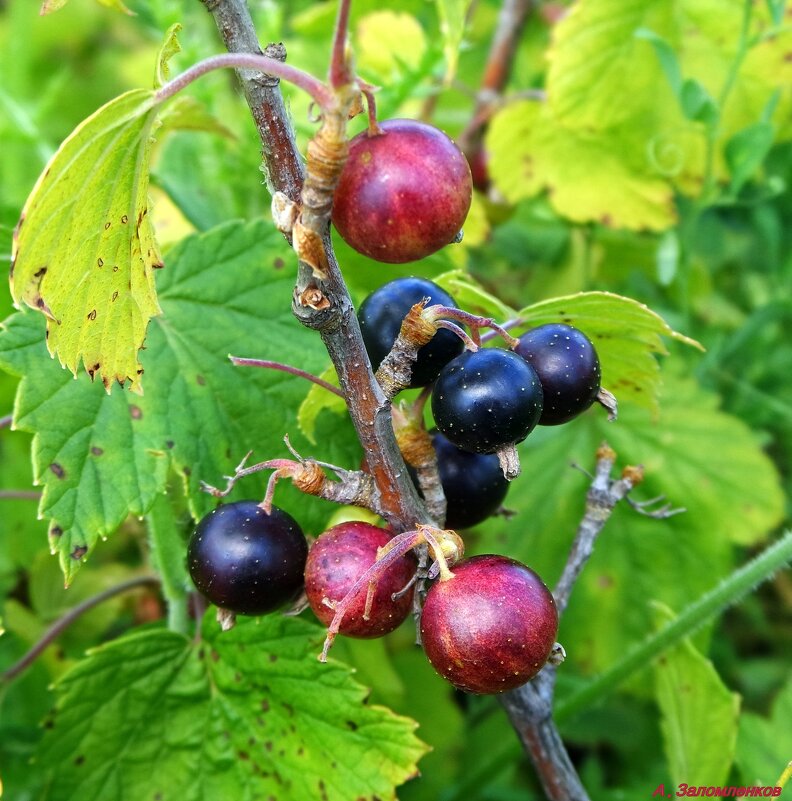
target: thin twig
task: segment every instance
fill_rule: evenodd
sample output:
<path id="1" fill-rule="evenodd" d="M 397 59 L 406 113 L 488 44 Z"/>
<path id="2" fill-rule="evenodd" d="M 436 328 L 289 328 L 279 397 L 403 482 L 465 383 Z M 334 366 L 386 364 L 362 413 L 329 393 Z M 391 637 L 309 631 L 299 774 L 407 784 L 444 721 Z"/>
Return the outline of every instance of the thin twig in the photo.
<path id="1" fill-rule="evenodd" d="M 40 500 L 42 494 L 41 491 L 29 490 L 0 490 L 0 500 Z"/>
<path id="2" fill-rule="evenodd" d="M 52 624 L 24 656 L 0 675 L 0 684 L 10 681 L 27 669 L 44 650 L 81 616 L 91 609 L 117 595 L 146 586 L 160 586 L 160 579 L 156 576 L 137 576 L 90 597 L 70 609 Z"/>
<path id="3" fill-rule="evenodd" d="M 281 371 L 292 375 L 306 379 L 342 398 L 345 397 L 339 388 L 315 375 L 296 367 L 273 361 L 250 358 L 237 357 L 229 355 L 229 359 L 236 366 L 252 366 Z"/>
<path id="4" fill-rule="evenodd" d="M 13 416 L 11 413 L 0 418 L 0 429 L 10 427 L 13 420 Z"/>
<path id="5" fill-rule="evenodd" d="M 327 86 L 310 74 L 286 64 L 272 57 L 261 54 L 233 53 L 226 53 L 210 57 L 194 65 L 161 87 L 155 94 L 155 101 L 161 103 L 171 98 L 195 80 L 216 69 L 227 68 L 255 70 L 287 80 L 305 91 L 324 109 L 333 103 L 333 95 Z"/>
<path id="6" fill-rule="evenodd" d="M 592 553 L 596 539 L 608 520 L 616 504 L 623 499 L 639 481 L 642 474 L 638 469 L 626 470 L 624 476 L 616 482 L 611 479 L 611 473 L 617 454 L 606 444 L 602 444 L 597 452 L 597 460 L 593 479 L 587 495 L 585 511 L 566 563 L 558 582 L 553 592 L 556 602 L 559 616 L 565 611 L 574 584 Z"/>
<path id="7" fill-rule="evenodd" d="M 469 123 L 457 139 L 457 143 L 469 158 L 480 148 L 483 133 L 492 114 L 509 79 L 514 58 L 528 15 L 534 4 L 533 0 L 504 0 L 500 13 L 474 107 Z"/>

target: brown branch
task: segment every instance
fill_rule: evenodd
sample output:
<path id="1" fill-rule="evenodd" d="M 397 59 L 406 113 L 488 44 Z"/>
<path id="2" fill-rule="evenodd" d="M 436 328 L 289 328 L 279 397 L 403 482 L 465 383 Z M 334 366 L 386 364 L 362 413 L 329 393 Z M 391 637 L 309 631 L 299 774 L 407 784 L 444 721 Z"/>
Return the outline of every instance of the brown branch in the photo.
<path id="1" fill-rule="evenodd" d="M 566 750 L 552 716 L 552 703 L 555 678 L 554 668 L 547 667 L 531 682 L 513 691 L 502 694 L 499 699 L 525 750 L 530 756 L 549 801 L 588 801 L 588 795 Z"/>
<path id="2" fill-rule="evenodd" d="M 476 103 L 469 122 L 457 140 L 459 147 L 470 157 L 479 149 L 486 124 L 494 111 L 510 76 L 515 54 L 529 13 L 535 4 L 533 0 L 504 0 L 501 9 L 477 96 Z"/>
<path id="3" fill-rule="evenodd" d="M 11 426 L 13 419 L 13 415 L 9 414 L 2 417 L 0 417 L 0 429 L 6 428 Z"/>
<path id="4" fill-rule="evenodd" d="M 325 221 L 322 225 L 320 241 L 323 278 L 316 278 L 314 269 L 301 258 L 292 309 L 301 323 L 319 332 L 337 372 L 357 433 L 368 459 L 370 471 L 379 489 L 382 511 L 389 524 L 397 531 L 410 530 L 417 523 L 431 520 L 409 477 L 396 443 L 390 419 L 390 403 L 374 379 L 350 296 L 342 277 L 330 242 L 329 227 Z M 263 152 L 272 190 L 285 193 L 290 200 L 299 202 L 304 172 L 276 80 L 241 73 L 240 78 L 263 144 Z M 261 52 L 245 0 L 203 0 L 212 14 L 226 47 L 236 52 Z M 323 212 L 324 199 L 320 197 L 301 213 L 315 213 L 315 218 L 302 221 L 311 233 L 315 233 Z M 323 124 L 328 124 L 328 114 Z"/>
<path id="5" fill-rule="evenodd" d="M 157 576 L 139 576 L 121 583 L 88 598 L 70 609 L 52 624 L 24 656 L 0 675 L 0 684 L 9 682 L 32 665 L 36 658 L 71 625 L 87 611 L 117 595 L 146 586 L 160 586 L 161 582 Z"/>
<path id="6" fill-rule="evenodd" d="M 587 801 L 588 797 L 565 749 L 552 716 L 552 708 L 557 666 L 548 664 L 533 681 L 498 697 L 538 773 L 549 801 Z M 597 538 L 609 519 L 615 507 L 643 479 L 643 469 L 638 467 L 626 467 L 618 481 L 610 478 L 617 454 L 604 442 L 598 450 L 595 470 L 587 496 L 585 510 L 563 571 L 554 591 L 559 618 L 566 609 L 573 586 L 591 555 Z M 669 516 L 673 511 L 664 506 L 655 513 L 642 511 L 658 518 Z"/>
<path id="7" fill-rule="evenodd" d="M 41 491 L 31 490 L 0 490 L 0 500 L 40 500 L 42 495 Z"/>

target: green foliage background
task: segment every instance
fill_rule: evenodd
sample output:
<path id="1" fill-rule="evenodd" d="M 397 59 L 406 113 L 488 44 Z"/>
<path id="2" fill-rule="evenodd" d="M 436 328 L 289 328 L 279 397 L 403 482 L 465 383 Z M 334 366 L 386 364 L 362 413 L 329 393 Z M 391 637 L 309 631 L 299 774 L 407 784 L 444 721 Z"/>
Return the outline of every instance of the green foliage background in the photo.
<path id="1" fill-rule="evenodd" d="M 660 523 L 617 508 L 574 593 L 559 636 L 570 655 L 559 675 L 560 705 L 776 537 L 790 516 L 792 469 L 792 268 L 790 11 L 783 2 L 740 2 L 580 0 L 540 7 L 530 18 L 505 97 L 486 134 L 493 190 L 476 196 L 463 243 L 413 266 L 377 265 L 336 242 L 340 262 L 356 301 L 392 277 L 417 272 L 444 282 L 469 310 L 541 322 L 571 313 L 601 343 L 606 381 L 622 401 L 618 423 L 608 424 L 598 408 L 564 428 L 536 430 L 521 448 L 523 472 L 506 499 L 515 516 L 489 520 L 465 536 L 471 552 L 503 552 L 531 564 L 553 585 L 581 516 L 588 479 L 570 463 L 591 468 L 597 445 L 606 437 L 624 465 L 642 463 L 647 477 L 636 498 L 664 497 L 687 512 Z M 250 448 L 260 460 L 284 455 L 283 434 L 304 454 L 354 468 L 362 455 L 341 409 L 326 402 L 297 378 L 229 366 L 226 354 L 280 359 L 320 374 L 329 364 L 319 341 L 290 318 L 293 255 L 268 222 L 269 199 L 259 171 L 260 145 L 231 73 L 215 73 L 190 87 L 192 129 L 162 131 L 152 149 L 152 218 L 167 267 L 156 274 L 160 308 L 147 332 L 142 396 L 104 389 L 79 370 L 76 380 L 46 353 L 43 317 L 2 304 L 0 415 L 14 412 L 14 431 L 0 430 L 0 490 L 44 490 L 37 513 L 36 501 L 0 499 L 0 672 L 12 664 L 68 607 L 124 579 L 158 568 L 173 596 L 187 592 L 179 550 L 195 518 L 211 506 L 198 481 L 218 483 Z M 431 671 L 407 625 L 383 642 L 338 641 L 331 669 L 313 661 L 322 631 L 308 620 L 268 619 L 220 637 L 207 617 L 201 647 L 187 639 L 191 622 L 163 609 L 157 595 L 141 592 L 117 598 L 83 616 L 20 679 L 0 685 L 0 781 L 11 800 L 199 797 L 389 797 L 420 764 L 421 775 L 397 790 L 403 800 L 541 798 L 496 700 L 456 694 Z M 593 799 L 635 798 L 663 782 L 773 784 L 792 755 L 789 731 L 792 582 L 784 571 L 605 697 L 563 720 L 562 731 Z M 172 74 L 221 49 L 210 15 L 196 0 L 135 0 L 132 17 L 92 0 L 73 0 L 41 19 L 25 0 L 9 0 L 0 9 L 0 258 L 9 258 L 13 227 L 39 174 L 64 137 L 98 108 L 127 89 L 150 88 L 164 34 L 175 22 L 183 25 Z M 468 120 L 498 12 L 495 0 L 468 5 L 451 0 L 354 1 L 352 27 L 360 74 L 378 85 L 381 117 L 431 115 L 433 122 L 455 136 Z M 336 4 L 266 0 L 252 5 L 261 41 L 284 41 L 292 63 L 323 76 Z M 279 484 L 277 500 L 317 536 L 337 511 Z M 648 305 L 670 328 L 608 305 L 583 291 L 617 293 Z M 285 87 L 301 146 L 314 130 L 305 96 Z M 265 702 L 276 711 L 270 740 L 259 736 L 256 710 Z M 235 497 L 261 496 L 261 478 L 242 483 Z M 669 335 L 672 328 L 703 344 L 704 353 Z M 546 92 L 546 100 L 525 99 L 528 90 Z"/>

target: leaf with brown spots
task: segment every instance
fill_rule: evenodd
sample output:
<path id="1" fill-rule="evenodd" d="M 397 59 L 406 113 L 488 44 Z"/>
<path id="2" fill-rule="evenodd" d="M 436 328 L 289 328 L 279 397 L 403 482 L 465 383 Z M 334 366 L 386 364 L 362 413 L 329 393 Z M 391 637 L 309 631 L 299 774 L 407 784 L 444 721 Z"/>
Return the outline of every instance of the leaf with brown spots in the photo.
<path id="1" fill-rule="evenodd" d="M 152 797 L 152 768 L 156 766 L 156 788 L 163 798 L 219 798 L 243 801 L 272 797 L 282 801 L 373 799 L 396 801 L 396 787 L 417 773 L 417 762 L 428 749 L 414 734 L 417 723 L 380 706 L 362 703 L 368 691 L 353 680 L 351 670 L 338 662 L 320 663 L 314 657 L 324 631 L 299 619 L 273 615 L 256 620 L 240 619 L 234 629 L 221 634 L 211 611 L 205 618 L 201 643 L 164 629 L 140 630 L 97 649 L 58 680 L 56 713 L 35 758 L 35 770 L 46 774 L 50 801 L 74 801 L 111 796 L 116 801 L 136 801 Z M 217 656 L 213 659 L 200 658 L 206 646 Z M 278 654 L 277 670 L 267 656 Z"/>
<path id="2" fill-rule="evenodd" d="M 43 334 L 44 317 L 27 311 L 12 316 L 0 329 L 0 367 L 22 377 L 17 396 L 14 427 L 36 434 L 33 443 L 34 479 L 44 489 L 38 513 L 61 535 L 50 537 L 50 546 L 57 554 L 69 582 L 83 563 L 70 557 L 76 546 L 87 545 L 90 560 L 103 537 L 111 536 L 129 515 L 146 515 L 157 496 L 166 490 L 168 469 L 183 476 L 191 511 L 198 520 L 216 501 L 200 489 L 201 480 L 216 484 L 251 449 L 260 456 L 286 454 L 282 436 L 289 434 L 295 447 L 329 463 L 358 464 L 359 446 L 348 419 L 321 415 L 315 422 L 318 444 L 311 448 L 297 428 L 297 409 L 307 387 L 305 380 L 277 372 L 232 366 L 227 354 L 254 355 L 300 365 L 313 374 L 321 371 L 327 357 L 319 337 L 295 323 L 291 311 L 293 275 L 272 265 L 276 257 L 289 258 L 289 245 L 265 219 L 249 224 L 232 223 L 187 239 L 169 252 L 169 266 L 158 278 L 163 315 L 152 320 L 141 360 L 145 367 L 147 384 L 144 397 L 125 392 L 108 394 L 83 373 L 76 380 L 48 356 Z M 278 487 L 278 503 L 291 512 L 307 530 L 322 530 L 328 510 L 320 504 L 306 504 L 304 496 L 287 484 Z M 260 490 L 252 480 L 239 487 L 239 499 Z"/>
<path id="3" fill-rule="evenodd" d="M 148 164 L 157 109 L 152 90 L 132 90 L 109 102 L 78 126 L 50 160 L 25 204 L 12 246 L 12 291 L 16 305 L 23 303 L 46 314 L 49 350 L 75 375 L 81 363 L 109 389 L 114 381 L 140 390 L 138 351 L 143 343 L 150 318 L 159 313 L 152 270 L 162 262 L 148 215 Z"/>

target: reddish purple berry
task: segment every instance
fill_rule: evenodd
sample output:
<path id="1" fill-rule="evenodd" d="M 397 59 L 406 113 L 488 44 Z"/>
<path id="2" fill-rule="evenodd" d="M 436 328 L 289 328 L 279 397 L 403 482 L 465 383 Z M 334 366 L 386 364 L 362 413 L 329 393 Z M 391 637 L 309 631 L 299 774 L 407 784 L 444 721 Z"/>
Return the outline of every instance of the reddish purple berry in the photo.
<path id="1" fill-rule="evenodd" d="M 557 636 L 558 618 L 554 598 L 537 573 L 517 561 L 498 555 L 481 555 L 463 561 L 453 567 L 454 578 L 436 582 L 427 594 L 421 621 L 423 645 L 428 658 L 438 673 L 459 689 L 481 694 L 498 693 L 524 684 L 539 672 L 549 657 Z"/>
<path id="2" fill-rule="evenodd" d="M 383 133 L 371 136 L 366 130 L 349 142 L 349 156 L 334 195 L 332 220 L 341 237 L 355 250 L 381 262 L 400 263 L 418 260 L 435 252 L 456 238 L 466 218 L 472 198 L 472 178 L 466 158 L 449 137 L 440 130 L 421 122 L 405 119 L 395 119 L 380 123 Z"/>
<path id="3" fill-rule="evenodd" d="M 323 624 L 330 625 L 335 611 L 322 602 L 324 598 L 337 602 L 344 598 L 361 575 L 376 561 L 378 549 L 390 541 L 388 530 L 360 521 L 351 521 L 334 526 L 318 537 L 309 552 L 305 570 L 305 591 L 312 610 Z M 400 559 L 379 578 L 368 620 L 363 618 L 368 585 L 363 587 L 344 616 L 339 631 L 344 635 L 361 638 L 376 638 L 391 632 L 403 622 L 411 611 L 413 594 L 412 589 L 394 601 L 391 596 L 403 589 L 413 577 L 416 569 L 415 560 L 409 555 Z"/>

